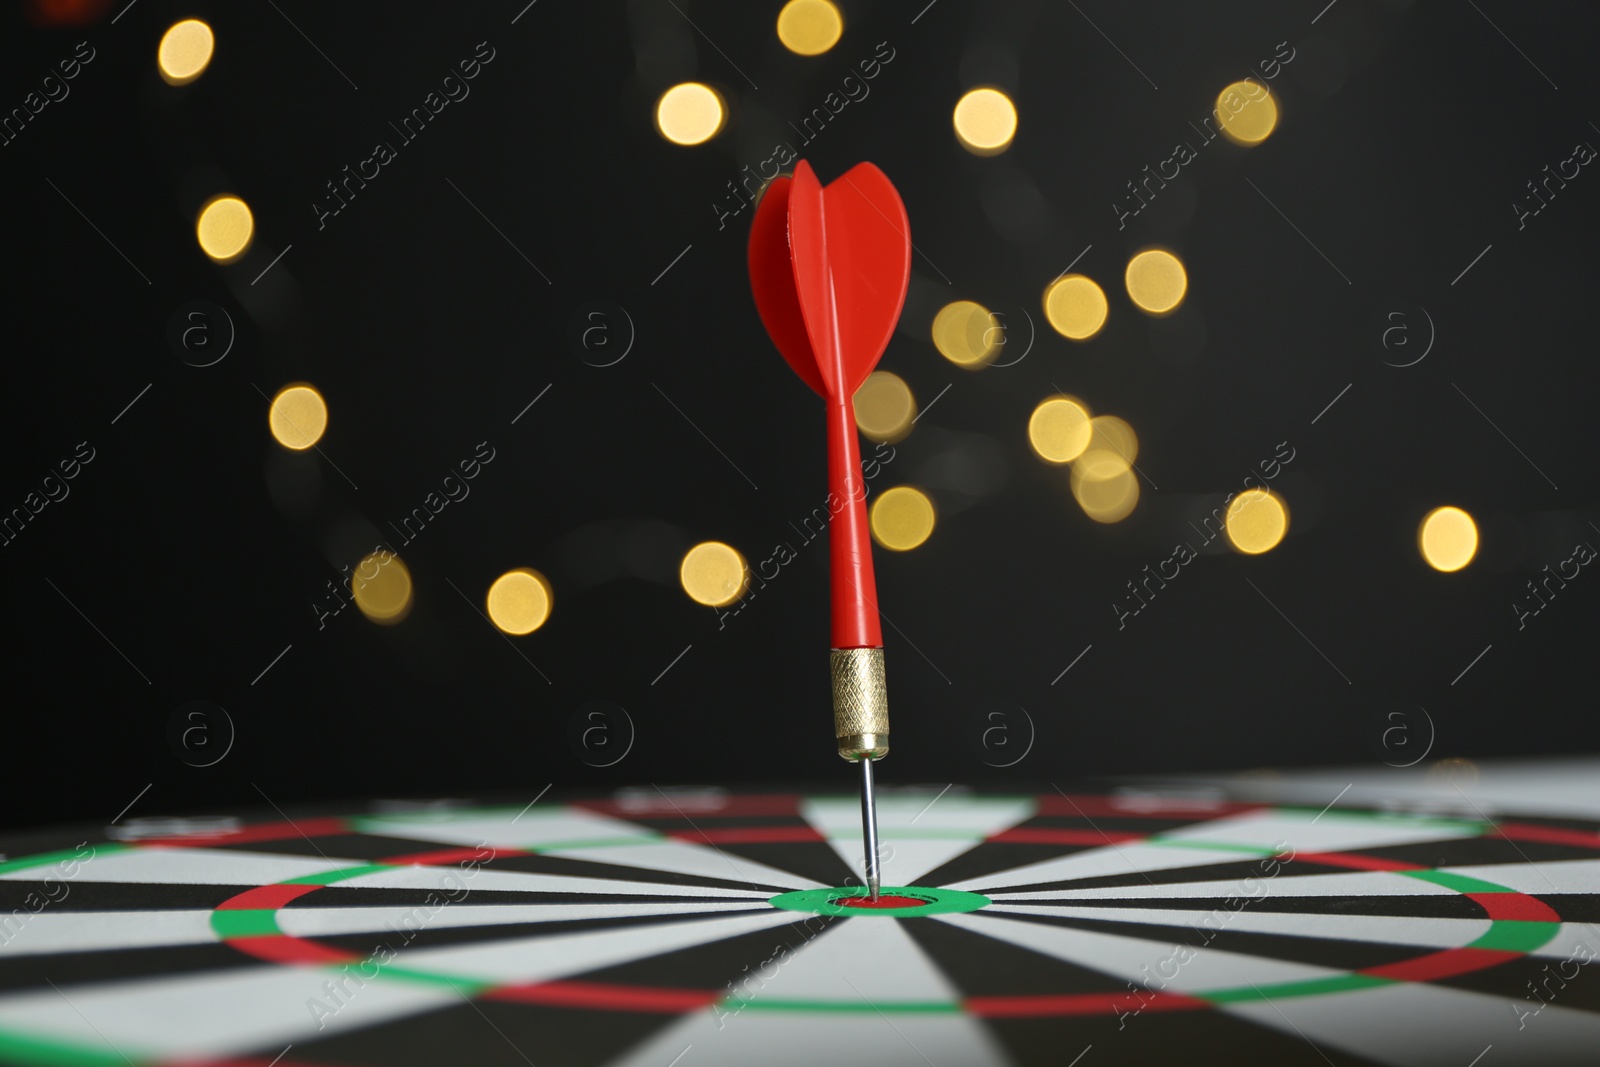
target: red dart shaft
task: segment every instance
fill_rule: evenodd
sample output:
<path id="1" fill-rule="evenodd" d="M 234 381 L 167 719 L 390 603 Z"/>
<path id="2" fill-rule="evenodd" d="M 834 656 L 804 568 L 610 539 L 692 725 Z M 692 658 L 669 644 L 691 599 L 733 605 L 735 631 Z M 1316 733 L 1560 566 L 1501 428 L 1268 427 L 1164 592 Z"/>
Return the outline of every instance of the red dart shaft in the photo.
<path id="1" fill-rule="evenodd" d="M 832 644 L 833 649 L 882 648 L 867 510 L 865 505 L 866 489 L 861 467 L 857 429 L 850 395 L 842 395 L 828 400 L 828 433 Z"/>

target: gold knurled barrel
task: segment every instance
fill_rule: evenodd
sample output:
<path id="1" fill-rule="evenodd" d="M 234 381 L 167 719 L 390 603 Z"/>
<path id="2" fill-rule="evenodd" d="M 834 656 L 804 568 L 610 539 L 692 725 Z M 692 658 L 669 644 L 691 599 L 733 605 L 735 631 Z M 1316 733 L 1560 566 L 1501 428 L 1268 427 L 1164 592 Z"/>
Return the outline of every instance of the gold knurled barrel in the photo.
<path id="1" fill-rule="evenodd" d="M 831 649 L 830 660 L 836 737 L 839 756 L 854 763 L 864 757 L 874 760 L 883 758 L 889 750 L 889 724 L 883 654 L 882 648 Z"/>

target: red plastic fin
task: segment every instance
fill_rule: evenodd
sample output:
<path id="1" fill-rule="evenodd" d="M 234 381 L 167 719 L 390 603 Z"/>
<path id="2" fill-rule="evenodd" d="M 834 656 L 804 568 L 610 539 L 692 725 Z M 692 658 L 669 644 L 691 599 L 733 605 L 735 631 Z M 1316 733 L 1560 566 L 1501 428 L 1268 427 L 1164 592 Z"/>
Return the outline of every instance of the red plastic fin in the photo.
<path id="1" fill-rule="evenodd" d="M 814 172 L 805 160 L 797 162 L 790 188 L 788 208 L 788 230 L 794 286 L 816 365 L 827 396 L 836 396 L 842 379 L 838 358 L 838 327 L 823 213 L 823 191 Z"/>
<path id="2" fill-rule="evenodd" d="M 827 258 L 831 272 L 843 390 L 852 397 L 881 358 L 901 313 L 909 281 L 911 249 L 908 218 L 902 200 L 884 173 L 872 163 L 862 162 L 823 189 L 822 200 Z"/>
<path id="3" fill-rule="evenodd" d="M 806 328 L 795 287 L 794 270 L 790 252 L 788 225 L 791 178 L 780 176 L 771 181 L 758 203 L 753 221 L 748 249 L 748 264 L 752 290 L 760 317 L 767 332 L 789 365 L 818 395 L 827 395 Z"/>

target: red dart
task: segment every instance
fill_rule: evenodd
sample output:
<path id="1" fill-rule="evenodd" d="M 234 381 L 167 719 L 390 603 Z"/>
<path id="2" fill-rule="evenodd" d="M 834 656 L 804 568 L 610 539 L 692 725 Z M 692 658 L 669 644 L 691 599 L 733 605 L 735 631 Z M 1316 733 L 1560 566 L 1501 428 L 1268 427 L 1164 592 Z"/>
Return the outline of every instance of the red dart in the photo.
<path id="1" fill-rule="evenodd" d="M 911 247 L 907 214 L 897 191 L 877 166 L 861 162 L 824 189 L 806 161 L 799 161 L 792 178 L 778 177 L 769 184 L 754 215 L 748 256 L 752 290 L 764 326 L 788 363 L 827 403 L 833 682 L 836 737 L 841 757 L 862 763 L 868 885 L 875 900 L 878 888 L 875 806 L 872 795 L 871 762 L 888 752 L 888 723 L 881 636 L 853 397 L 881 357 L 901 312 L 909 279 Z"/>

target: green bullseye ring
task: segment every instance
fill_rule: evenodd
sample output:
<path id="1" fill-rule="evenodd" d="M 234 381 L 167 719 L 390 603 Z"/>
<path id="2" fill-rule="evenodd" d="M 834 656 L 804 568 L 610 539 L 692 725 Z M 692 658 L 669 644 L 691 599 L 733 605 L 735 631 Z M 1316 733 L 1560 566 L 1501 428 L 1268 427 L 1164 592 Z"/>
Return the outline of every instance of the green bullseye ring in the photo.
<path id="1" fill-rule="evenodd" d="M 863 907 L 839 903 L 840 899 L 863 897 L 866 891 L 860 886 L 792 891 L 774 896 L 769 901 L 774 907 L 831 916 L 860 917 L 887 917 L 902 918 L 976 911 L 991 904 L 990 899 L 979 894 L 948 889 L 913 886 L 882 886 L 880 896 L 913 898 L 925 902 L 916 906 L 894 907 Z"/>

